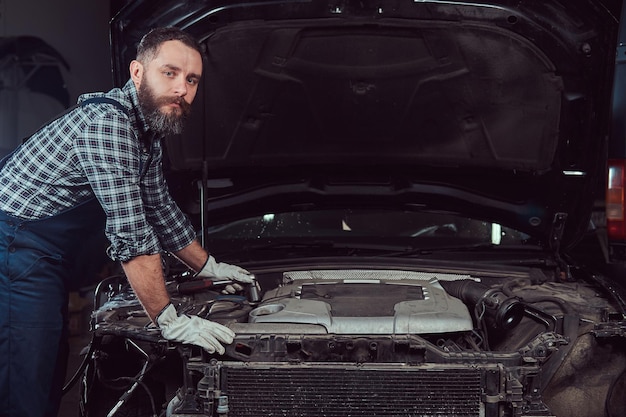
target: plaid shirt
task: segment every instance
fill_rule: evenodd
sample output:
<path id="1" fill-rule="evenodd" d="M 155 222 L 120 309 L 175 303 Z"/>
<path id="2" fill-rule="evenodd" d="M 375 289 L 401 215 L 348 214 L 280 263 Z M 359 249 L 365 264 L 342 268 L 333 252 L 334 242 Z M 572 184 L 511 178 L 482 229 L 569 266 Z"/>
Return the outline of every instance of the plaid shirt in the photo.
<path id="1" fill-rule="evenodd" d="M 160 138 L 153 138 L 152 145 L 139 139 L 153 136 L 147 130 L 144 118 L 139 109 L 137 91 L 130 80 L 122 89 L 113 89 L 104 95 L 121 103 L 128 111 L 128 115 L 113 105 L 96 103 L 78 107 L 40 130 L 15 151 L 0 173 L 0 210 L 14 217 L 31 220 L 49 217 L 96 197 L 107 215 L 105 233 L 111 244 L 109 254 L 114 260 L 126 261 L 140 255 L 159 253 L 163 250 L 176 251 L 190 244 L 196 236 L 189 220 L 171 198 L 162 171 L 162 150 Z M 79 102 L 102 93 L 81 95 Z M 140 167 L 144 175 L 140 176 Z"/>

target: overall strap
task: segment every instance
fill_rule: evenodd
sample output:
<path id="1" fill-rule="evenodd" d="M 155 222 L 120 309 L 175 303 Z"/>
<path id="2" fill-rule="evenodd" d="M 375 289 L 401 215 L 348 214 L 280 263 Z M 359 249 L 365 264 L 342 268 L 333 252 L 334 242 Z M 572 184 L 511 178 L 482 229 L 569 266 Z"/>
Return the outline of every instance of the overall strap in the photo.
<path id="1" fill-rule="evenodd" d="M 30 135 L 22 139 L 22 143 L 26 142 L 29 138 L 46 126 L 51 123 L 60 118 L 66 115 L 78 107 L 93 103 L 111 104 L 121 110 L 130 117 L 129 111 L 121 103 L 114 99 L 108 97 L 102 96 L 97 97 L 92 97 L 83 101 L 79 104 L 75 104 L 52 118 L 42 125 Z"/>
<path id="2" fill-rule="evenodd" d="M 21 143 L 25 142 L 37 132 L 47 125 L 67 114 L 78 107 L 93 103 L 100 104 L 108 104 L 113 105 L 129 116 L 130 116 L 128 109 L 117 100 L 104 96 L 96 96 L 84 100 L 80 103 L 72 106 L 56 116 L 47 122 L 38 129 L 30 136 L 23 139 Z M 143 178 L 147 172 L 147 167 L 151 164 L 153 149 L 153 141 L 150 137 L 150 154 L 146 164 L 144 165 L 143 161 L 140 157 L 140 165 L 139 169 L 140 175 Z M 3 162 L 9 158 L 5 157 L 0 162 Z M 0 170 L 2 167 L 0 164 Z"/>
<path id="3" fill-rule="evenodd" d="M 119 109 L 121 110 L 128 115 L 129 115 L 129 113 L 126 107 L 116 100 L 108 97 L 102 96 L 97 96 L 99 97 L 94 97 L 87 99 L 83 101 L 78 105 L 82 106 L 92 103 L 99 103 L 110 104 L 115 106 Z M 77 105 L 76 105 L 72 107 L 76 107 Z"/>

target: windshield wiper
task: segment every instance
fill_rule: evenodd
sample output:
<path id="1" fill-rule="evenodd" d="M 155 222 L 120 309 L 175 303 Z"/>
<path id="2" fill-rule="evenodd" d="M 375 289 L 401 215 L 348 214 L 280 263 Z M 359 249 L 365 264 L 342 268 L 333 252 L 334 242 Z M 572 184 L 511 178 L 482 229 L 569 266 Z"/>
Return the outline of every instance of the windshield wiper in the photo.
<path id="1" fill-rule="evenodd" d="M 390 257 L 412 257 L 427 256 L 437 253 L 453 252 L 492 251 L 497 251 L 501 253 L 509 251 L 519 251 L 521 246 L 513 246 L 509 245 L 503 246 L 485 242 L 474 244 L 441 246 L 417 247 L 412 245 L 374 242 L 340 242 L 324 239 L 316 240 L 285 240 L 244 245 L 235 251 L 229 251 L 228 255 L 254 252 L 259 251 L 281 251 L 297 253 L 301 251 L 308 251 L 312 254 L 318 252 L 334 252 L 346 256 L 355 256 L 360 255 L 365 256 Z M 536 247 L 523 246 L 524 250 L 532 249 L 536 251 Z M 222 257 L 227 255 L 221 254 Z"/>
<path id="2" fill-rule="evenodd" d="M 491 249 L 497 245 L 490 243 L 478 243 L 480 244 L 464 245 L 443 246 L 427 247 L 411 247 L 403 251 L 398 251 L 394 253 L 389 253 L 384 256 L 403 256 L 426 255 L 431 254 L 437 252 L 444 252 L 448 251 L 452 252 L 459 251 L 470 251 L 480 249 Z"/>
<path id="3" fill-rule="evenodd" d="M 408 250 L 413 250 L 413 247 L 404 245 L 372 243 L 352 242 L 346 243 L 329 240 L 323 240 L 301 241 L 296 241 L 267 242 L 267 243 L 251 245 L 245 245 L 243 250 L 262 250 L 285 249 L 297 249 L 302 248 L 311 249 L 349 249 L 360 250 L 385 251 L 392 251 L 402 253 Z"/>
<path id="4" fill-rule="evenodd" d="M 482 242 L 482 243 L 459 245 L 424 247 L 417 247 L 402 251 L 387 254 L 384 256 L 403 256 L 426 255 L 444 252 L 460 252 L 483 251 L 490 251 L 495 250 L 504 252 L 508 251 L 531 250 L 536 251 L 542 249 L 538 246 L 506 245 L 500 245 L 488 242 Z"/>

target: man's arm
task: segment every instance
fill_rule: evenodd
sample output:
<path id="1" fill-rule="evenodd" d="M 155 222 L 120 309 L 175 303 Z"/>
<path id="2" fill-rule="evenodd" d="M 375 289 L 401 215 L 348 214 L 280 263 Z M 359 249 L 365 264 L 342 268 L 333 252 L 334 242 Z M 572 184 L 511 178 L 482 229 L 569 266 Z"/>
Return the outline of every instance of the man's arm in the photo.
<path id="1" fill-rule="evenodd" d="M 161 257 L 158 253 L 154 255 L 141 255 L 121 263 L 124 271 L 137 297 L 154 323 L 157 316 L 170 301 L 165 285 L 165 281 L 162 271 Z M 211 257 L 212 262 L 208 262 L 209 256 L 196 239 L 191 244 L 173 254 L 192 269 L 199 272 L 199 276 L 224 278 L 246 283 L 251 281 L 246 271 L 238 266 L 217 262 Z"/>
<path id="2" fill-rule="evenodd" d="M 165 285 L 165 281 L 163 276 L 161 258 L 159 254 L 153 255 L 141 255 L 122 263 L 123 268 L 128 280 L 132 287 L 136 295 L 152 321 L 156 323 L 156 316 L 169 304 L 170 300 Z"/>
<path id="3" fill-rule="evenodd" d="M 212 278 L 229 279 L 241 283 L 252 283 L 253 279 L 248 271 L 236 265 L 232 265 L 224 262 L 217 262 L 214 257 L 207 254 L 197 240 L 196 240 L 181 250 L 174 252 L 174 255 L 191 268 L 196 271 L 198 277 Z"/>
<path id="4" fill-rule="evenodd" d="M 122 264 L 125 273 L 143 307 L 153 322 L 158 325 L 161 330 L 161 334 L 165 339 L 197 345 L 211 353 L 216 352 L 222 354 L 226 351 L 223 344 L 231 344 L 235 335 L 233 331 L 222 325 L 196 316 L 178 315 L 175 306 L 170 303 L 162 271 L 161 256 L 157 254 L 138 256 Z"/>
<path id="5" fill-rule="evenodd" d="M 206 263 L 208 259 L 208 255 L 204 248 L 200 244 L 196 239 L 192 243 L 180 250 L 173 253 L 174 255 L 189 267 L 198 273 Z"/>

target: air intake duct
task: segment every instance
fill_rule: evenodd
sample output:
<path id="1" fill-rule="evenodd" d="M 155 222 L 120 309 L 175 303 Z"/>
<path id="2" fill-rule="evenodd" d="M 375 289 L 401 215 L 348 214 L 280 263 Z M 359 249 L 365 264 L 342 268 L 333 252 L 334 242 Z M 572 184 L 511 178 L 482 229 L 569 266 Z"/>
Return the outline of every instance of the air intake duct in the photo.
<path id="1" fill-rule="evenodd" d="M 471 280 L 459 280 L 457 281 L 439 281 L 442 287 L 452 296 L 460 299 L 465 303 L 473 307 L 478 307 L 478 311 L 484 311 L 484 318 L 490 327 L 501 330 L 509 330 L 517 326 L 523 317 L 525 312 L 525 307 L 517 297 L 509 297 L 497 288 L 493 288 Z"/>

